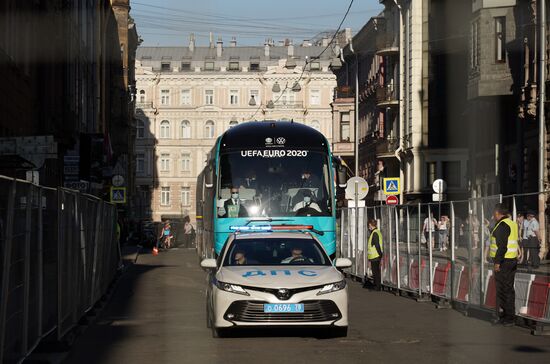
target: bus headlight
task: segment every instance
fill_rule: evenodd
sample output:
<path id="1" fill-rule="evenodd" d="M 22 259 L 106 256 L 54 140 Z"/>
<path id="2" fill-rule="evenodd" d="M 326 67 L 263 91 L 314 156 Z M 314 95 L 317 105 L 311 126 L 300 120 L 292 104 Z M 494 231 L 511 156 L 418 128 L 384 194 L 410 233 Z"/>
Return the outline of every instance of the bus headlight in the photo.
<path id="1" fill-rule="evenodd" d="M 317 294 L 317 295 L 321 295 L 341 290 L 345 288 L 346 286 L 346 280 L 343 280 L 338 282 L 330 284 L 325 285 Z"/>
<path id="2" fill-rule="evenodd" d="M 240 286 L 223 282 L 217 281 L 216 284 L 217 287 L 222 290 L 233 293 L 249 296 L 249 293 Z"/>

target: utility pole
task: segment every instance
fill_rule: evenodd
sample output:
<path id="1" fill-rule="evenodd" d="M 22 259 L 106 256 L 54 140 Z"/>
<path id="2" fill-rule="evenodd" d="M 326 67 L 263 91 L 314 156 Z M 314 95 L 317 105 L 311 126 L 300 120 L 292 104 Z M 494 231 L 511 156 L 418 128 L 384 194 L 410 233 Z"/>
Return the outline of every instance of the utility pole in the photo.
<path id="1" fill-rule="evenodd" d="M 546 70 L 546 28 L 545 24 L 546 18 L 546 0 L 539 0 L 539 9 L 537 18 L 538 24 L 539 58 L 538 74 L 539 78 L 538 83 L 539 90 L 538 107 L 539 141 L 539 154 L 538 177 L 539 177 L 538 186 L 539 196 L 538 201 L 539 221 L 541 228 L 541 235 L 542 245 L 540 254 L 543 258 L 547 251 L 545 220 L 545 199 L 546 195 L 544 194 L 546 177 L 545 164 L 546 133 L 545 126 L 545 102 L 546 98 L 545 94 Z"/>

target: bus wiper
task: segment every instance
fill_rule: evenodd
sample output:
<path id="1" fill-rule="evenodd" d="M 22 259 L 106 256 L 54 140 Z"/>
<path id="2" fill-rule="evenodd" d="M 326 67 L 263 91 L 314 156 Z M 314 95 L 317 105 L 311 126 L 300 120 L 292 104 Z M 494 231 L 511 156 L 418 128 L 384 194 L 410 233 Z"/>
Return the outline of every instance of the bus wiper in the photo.
<path id="1" fill-rule="evenodd" d="M 248 226 L 250 223 L 257 222 L 264 222 L 283 221 L 292 221 L 289 219 L 275 219 L 268 217 L 264 218 L 256 218 L 248 220 L 244 226 Z"/>

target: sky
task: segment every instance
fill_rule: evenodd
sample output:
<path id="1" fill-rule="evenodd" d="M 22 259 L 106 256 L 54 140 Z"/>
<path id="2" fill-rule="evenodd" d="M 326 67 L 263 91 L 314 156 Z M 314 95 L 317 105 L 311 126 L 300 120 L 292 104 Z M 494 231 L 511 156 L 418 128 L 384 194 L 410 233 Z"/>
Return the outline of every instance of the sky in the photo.
<path id="1" fill-rule="evenodd" d="M 311 39 L 323 31 L 336 30 L 349 5 L 350 0 L 131 0 L 131 15 L 136 21 L 138 33 L 143 40 L 142 46 L 188 46 L 190 32 L 195 34 L 197 45 L 207 45 L 209 40 L 209 32 L 213 32 L 215 41 L 221 36 L 225 45 L 235 36 L 239 45 L 262 45 L 267 37 L 276 41 L 288 38 L 299 44 L 305 39 Z M 377 15 L 383 8 L 377 0 L 354 0 L 351 8 L 342 28 L 350 27 L 354 35 L 373 16 Z"/>

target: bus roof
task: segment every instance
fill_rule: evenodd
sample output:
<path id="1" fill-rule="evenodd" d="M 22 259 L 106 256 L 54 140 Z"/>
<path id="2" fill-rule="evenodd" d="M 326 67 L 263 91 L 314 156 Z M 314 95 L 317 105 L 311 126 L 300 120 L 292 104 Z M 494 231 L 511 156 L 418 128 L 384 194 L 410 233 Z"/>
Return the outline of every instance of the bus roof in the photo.
<path id="1" fill-rule="evenodd" d="M 233 151 L 254 148 L 297 148 L 311 150 L 317 150 L 328 151 L 327 141 L 323 134 L 313 128 L 297 122 L 272 120 L 259 122 L 254 121 L 244 122 L 226 131 L 222 136 L 220 142 L 220 152 L 227 151 Z"/>

